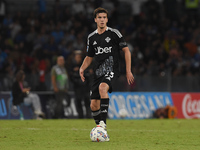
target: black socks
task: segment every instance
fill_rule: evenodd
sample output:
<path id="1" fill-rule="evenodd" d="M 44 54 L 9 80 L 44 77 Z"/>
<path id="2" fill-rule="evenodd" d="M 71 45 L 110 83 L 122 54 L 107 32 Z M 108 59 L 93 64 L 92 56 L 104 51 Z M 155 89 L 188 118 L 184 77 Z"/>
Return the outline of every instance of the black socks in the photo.
<path id="1" fill-rule="evenodd" d="M 94 119 L 96 124 L 98 125 L 101 119 L 101 109 L 94 111 L 92 111 L 92 115 Z"/>
<path id="2" fill-rule="evenodd" d="M 104 98 L 102 99 L 101 100 L 101 105 L 100 103 L 101 109 L 101 120 L 103 120 L 106 125 L 106 121 L 108 112 L 109 102 L 109 98 Z"/>
<path id="3" fill-rule="evenodd" d="M 92 111 L 92 115 L 94 119 L 96 124 L 98 125 L 101 120 L 103 120 L 106 125 L 106 121 L 108 112 L 109 102 L 109 98 L 104 98 L 102 99 L 101 100 L 100 109 L 95 111 Z"/>

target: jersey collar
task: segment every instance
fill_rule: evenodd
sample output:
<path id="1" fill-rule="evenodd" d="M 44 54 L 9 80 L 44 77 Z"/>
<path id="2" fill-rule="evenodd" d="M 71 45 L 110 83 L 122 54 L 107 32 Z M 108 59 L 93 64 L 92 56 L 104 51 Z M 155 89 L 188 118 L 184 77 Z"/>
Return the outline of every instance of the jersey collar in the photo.
<path id="1" fill-rule="evenodd" d="M 95 31 L 96 35 L 98 32 L 97 28 Z M 105 31 L 108 31 L 108 27 L 109 28 L 108 26 Z"/>

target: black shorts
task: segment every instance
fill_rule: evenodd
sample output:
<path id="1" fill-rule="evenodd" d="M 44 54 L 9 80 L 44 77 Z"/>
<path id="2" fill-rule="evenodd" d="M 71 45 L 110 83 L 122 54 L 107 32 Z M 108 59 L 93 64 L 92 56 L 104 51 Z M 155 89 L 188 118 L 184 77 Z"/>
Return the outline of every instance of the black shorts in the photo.
<path id="1" fill-rule="evenodd" d="M 117 80 L 118 76 L 113 76 L 112 78 L 112 75 L 108 74 L 110 75 L 105 75 L 96 79 L 93 80 L 93 82 L 90 93 L 90 98 L 93 99 L 100 99 L 99 89 L 99 85 L 102 83 L 107 83 L 109 87 L 109 90 L 108 90 L 110 94 L 112 91 L 112 87 L 116 80 Z"/>

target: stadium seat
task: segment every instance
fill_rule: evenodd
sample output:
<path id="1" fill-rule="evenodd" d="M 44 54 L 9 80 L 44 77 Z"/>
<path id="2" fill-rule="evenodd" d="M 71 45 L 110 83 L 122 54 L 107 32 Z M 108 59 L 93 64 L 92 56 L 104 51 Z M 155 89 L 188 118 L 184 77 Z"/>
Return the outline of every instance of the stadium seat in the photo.
<path id="1" fill-rule="evenodd" d="M 19 118 L 20 120 L 24 120 L 25 118 L 24 119 L 23 109 L 24 107 L 28 107 L 28 109 L 31 115 L 33 116 L 33 113 L 31 105 L 28 105 L 24 103 L 19 104 L 21 105 L 14 106 L 13 103 L 13 99 L 12 92 L 10 92 L 10 97 L 9 106 L 8 115 L 8 119 L 11 119 L 11 115 L 12 109 L 17 109 L 15 110 L 19 112 Z"/>

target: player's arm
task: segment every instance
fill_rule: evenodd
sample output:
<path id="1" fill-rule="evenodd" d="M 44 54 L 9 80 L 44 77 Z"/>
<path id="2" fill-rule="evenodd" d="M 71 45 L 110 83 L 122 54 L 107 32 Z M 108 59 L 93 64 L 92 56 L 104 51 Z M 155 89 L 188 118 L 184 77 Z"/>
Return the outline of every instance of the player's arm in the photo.
<path id="1" fill-rule="evenodd" d="M 52 68 L 51 79 L 52 85 L 55 92 L 58 92 L 58 88 L 56 82 L 56 76 L 53 69 Z"/>
<path id="2" fill-rule="evenodd" d="M 130 51 L 128 47 L 125 47 L 121 49 L 124 51 L 125 55 L 126 71 L 126 73 L 127 81 L 129 85 L 133 83 L 134 82 L 134 78 L 132 73 L 131 70 L 131 55 Z"/>
<path id="3" fill-rule="evenodd" d="M 84 72 L 85 69 L 90 66 L 91 62 L 92 64 L 93 57 L 86 56 L 79 70 L 79 73 L 82 81 L 84 82 L 85 81 Z"/>
<path id="4" fill-rule="evenodd" d="M 53 75 L 52 74 L 51 79 L 54 91 L 57 92 L 58 92 L 58 90 L 56 82 L 56 77 L 57 76 Z"/>

